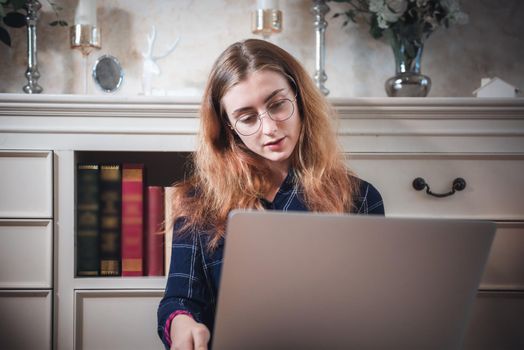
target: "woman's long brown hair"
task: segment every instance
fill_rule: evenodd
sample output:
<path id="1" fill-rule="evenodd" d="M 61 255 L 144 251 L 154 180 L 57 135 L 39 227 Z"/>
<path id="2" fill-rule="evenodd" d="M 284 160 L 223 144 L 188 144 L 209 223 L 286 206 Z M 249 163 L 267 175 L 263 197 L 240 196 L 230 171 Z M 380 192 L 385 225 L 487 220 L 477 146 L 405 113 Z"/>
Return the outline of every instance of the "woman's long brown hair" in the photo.
<path id="1" fill-rule="evenodd" d="M 249 74 L 256 71 L 269 70 L 282 74 L 296 93 L 298 110 L 302 123 L 301 131 L 297 145 L 291 156 L 291 166 L 295 174 L 295 180 L 302 192 L 306 205 L 311 211 L 324 212 L 350 212 L 357 185 L 355 177 L 349 176 L 332 124 L 335 113 L 301 65 L 286 51 L 271 43 L 262 40 L 250 39 L 230 45 L 219 57 L 212 68 L 204 93 L 200 114 L 201 122 L 197 149 L 194 155 L 194 169 L 190 179 L 176 185 L 172 205 L 174 219 L 184 218 L 184 227 L 208 233 L 208 249 L 213 250 L 224 235 L 227 216 L 232 209 L 263 209 L 260 199 L 268 192 L 270 173 L 262 157 L 249 150 L 229 126 L 227 117 L 221 100 L 229 89 L 247 78 Z"/>

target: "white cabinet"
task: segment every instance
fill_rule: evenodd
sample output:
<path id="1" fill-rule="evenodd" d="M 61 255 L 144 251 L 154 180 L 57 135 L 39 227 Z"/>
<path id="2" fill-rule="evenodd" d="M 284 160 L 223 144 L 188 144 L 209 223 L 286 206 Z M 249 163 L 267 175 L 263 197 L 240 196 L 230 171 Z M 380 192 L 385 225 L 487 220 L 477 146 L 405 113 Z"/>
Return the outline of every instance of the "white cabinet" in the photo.
<path id="1" fill-rule="evenodd" d="M 52 217 L 52 199 L 53 189 L 52 166 L 52 152 L 1 151 L 0 156 L 0 190 L 1 195 L 0 204 L 0 217 L 7 218 L 48 218 Z"/>
<path id="2" fill-rule="evenodd" d="M 53 243 L 52 234 L 52 220 L 28 220 L 22 221 L 18 219 L 0 219 L 0 288 L 52 288 L 52 263 L 53 259 L 52 254 Z"/>
<path id="3" fill-rule="evenodd" d="M 1 347 L 7 349 L 51 349 L 52 345 L 53 251 L 53 173 L 52 151 L 1 150 L 0 155 L 0 314 L 0 331 Z"/>
<path id="4" fill-rule="evenodd" d="M 75 170 L 77 160 L 89 161 L 98 150 L 104 160 L 111 160 L 112 153 L 125 152 L 141 153 L 190 152 L 194 150 L 198 123 L 199 101 L 161 97 L 65 96 L 0 94 L 0 150 L 0 218 L 0 339 L 8 339 L 11 348 L 49 348 L 53 338 L 53 349 L 162 349 L 156 334 L 156 308 L 165 287 L 165 277 L 121 278 L 75 278 Z M 337 126 L 339 140 L 345 152 L 349 155 L 348 164 L 358 175 L 374 184 L 382 192 L 387 215 L 401 217 L 440 217 L 496 220 L 498 228 L 465 341 L 465 349 L 523 349 L 524 306 L 524 99 L 373 98 L 369 99 L 332 100 L 340 117 Z M 417 177 L 423 177 L 434 193 L 450 192 L 453 180 L 461 176 L 466 182 L 466 189 L 445 198 L 436 198 L 413 189 L 412 182 Z M 164 162 L 167 170 L 182 169 L 178 161 Z M 18 337 L 26 332 L 29 323 L 35 337 Z"/>
<path id="5" fill-rule="evenodd" d="M 387 216 L 453 218 L 491 220 L 497 222 L 497 229 L 485 270 L 471 316 L 471 320 L 464 343 L 464 349 L 521 349 L 524 345 L 524 265 L 524 159 L 523 153 L 506 154 L 414 153 L 369 153 L 350 154 L 349 164 L 356 173 L 379 187 L 384 199 Z M 463 178 L 467 184 L 464 189 L 442 199 L 427 194 L 425 190 L 419 191 L 414 189 L 412 181 L 419 177 L 423 178 L 433 192 L 440 194 L 451 192 L 453 181 L 457 178 Z M 524 146 L 518 150 L 524 151 Z"/>
<path id="6" fill-rule="evenodd" d="M 52 313 L 51 309 L 52 291 L 48 290 L 37 291 L 29 290 L 0 290 L 0 337 L 2 349 L 16 350 L 39 349 L 46 350 L 51 349 L 52 321 Z"/>
<path id="7" fill-rule="evenodd" d="M 500 220 L 524 220 L 524 154 L 477 154 L 429 153 L 423 154 L 414 152 L 410 153 L 350 154 L 348 164 L 356 173 L 376 185 L 383 195 L 388 216 L 419 217 L 437 217 Z M 426 194 L 426 190 L 418 191 L 413 188 L 413 181 L 419 177 L 424 179 L 431 191 L 439 194 L 451 192 L 454 179 L 461 178 L 465 180 L 466 187 L 445 198 L 439 198 Z"/>
<path id="8" fill-rule="evenodd" d="M 122 350 L 163 349 L 162 343 L 157 335 L 156 326 L 156 309 L 163 294 L 162 290 L 153 291 L 149 290 L 104 290 L 100 291 L 78 290 L 75 294 L 75 325 L 75 342 L 77 350 L 92 350 L 105 349 Z"/>

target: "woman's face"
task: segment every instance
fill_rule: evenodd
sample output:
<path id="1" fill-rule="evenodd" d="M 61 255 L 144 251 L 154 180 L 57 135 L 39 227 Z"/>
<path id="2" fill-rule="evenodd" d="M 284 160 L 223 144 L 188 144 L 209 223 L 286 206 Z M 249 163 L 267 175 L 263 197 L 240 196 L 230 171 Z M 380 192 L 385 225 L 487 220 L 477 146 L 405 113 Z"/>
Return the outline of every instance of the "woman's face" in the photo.
<path id="1" fill-rule="evenodd" d="M 290 157 L 298 141 L 301 128 L 301 121 L 295 99 L 295 95 L 284 76 L 276 72 L 267 70 L 250 73 L 247 78 L 231 88 L 222 98 L 222 102 L 228 117 L 230 125 L 235 127 L 235 131 L 243 142 L 249 149 L 267 160 L 270 167 L 286 171 L 289 167 Z M 289 119 L 278 121 L 273 119 L 281 119 L 290 114 Z M 253 129 L 257 131 L 248 136 L 242 134 L 250 133 Z M 273 118 L 269 117 L 268 108 Z M 258 124 L 261 126 L 256 130 Z"/>

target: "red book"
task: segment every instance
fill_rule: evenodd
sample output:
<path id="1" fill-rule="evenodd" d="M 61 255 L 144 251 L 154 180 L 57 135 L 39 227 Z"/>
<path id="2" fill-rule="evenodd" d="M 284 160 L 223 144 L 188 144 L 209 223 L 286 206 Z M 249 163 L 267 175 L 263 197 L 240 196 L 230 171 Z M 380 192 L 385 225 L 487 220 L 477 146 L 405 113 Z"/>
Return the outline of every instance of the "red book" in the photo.
<path id="1" fill-rule="evenodd" d="M 144 276 L 143 263 L 143 252 L 144 228 L 143 215 L 144 197 L 143 193 L 144 185 L 144 168 L 143 164 L 124 164 L 122 168 L 122 225 L 121 246 L 122 268 L 122 276 Z"/>
<path id="2" fill-rule="evenodd" d="M 174 193 L 174 187 L 165 187 L 164 195 L 165 199 L 164 205 L 165 209 L 164 240 L 164 261 L 165 259 L 164 267 L 165 275 L 169 275 L 171 257 L 173 230 L 172 202 Z"/>
<path id="3" fill-rule="evenodd" d="M 163 228 L 164 216 L 164 188 L 160 186 L 148 186 L 147 188 L 146 233 L 146 276 L 164 276 L 164 232 Z"/>

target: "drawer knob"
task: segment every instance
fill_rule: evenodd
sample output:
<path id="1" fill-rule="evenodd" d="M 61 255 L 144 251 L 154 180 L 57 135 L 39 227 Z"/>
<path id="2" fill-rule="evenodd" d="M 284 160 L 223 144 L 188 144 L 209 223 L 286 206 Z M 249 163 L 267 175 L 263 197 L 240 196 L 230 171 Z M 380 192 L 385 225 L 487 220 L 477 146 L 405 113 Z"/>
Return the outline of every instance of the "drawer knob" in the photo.
<path id="1" fill-rule="evenodd" d="M 446 197 L 452 195 L 457 191 L 463 191 L 466 187 L 466 181 L 462 178 L 456 178 L 453 182 L 451 191 L 446 193 L 435 193 L 430 190 L 430 187 L 422 177 L 418 177 L 413 180 L 412 186 L 415 190 L 420 191 L 426 188 L 426 193 L 432 196 L 440 198 Z"/>

